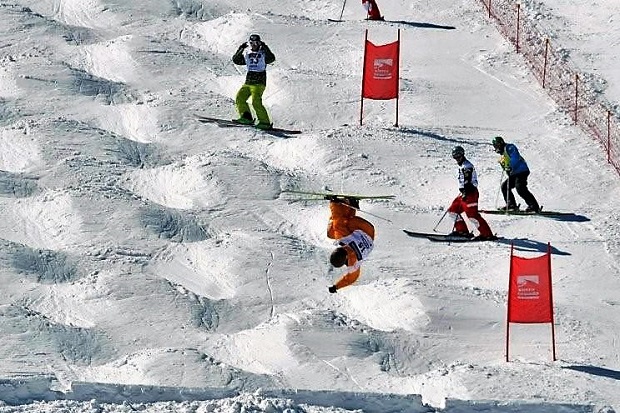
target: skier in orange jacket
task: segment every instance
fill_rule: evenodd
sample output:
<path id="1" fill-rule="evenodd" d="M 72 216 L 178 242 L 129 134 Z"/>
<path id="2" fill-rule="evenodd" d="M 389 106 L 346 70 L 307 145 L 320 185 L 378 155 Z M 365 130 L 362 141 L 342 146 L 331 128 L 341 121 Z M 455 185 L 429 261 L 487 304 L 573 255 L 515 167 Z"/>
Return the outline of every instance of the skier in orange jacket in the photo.
<path id="1" fill-rule="evenodd" d="M 337 268 L 347 265 L 347 272 L 328 288 L 329 293 L 334 293 L 338 290 L 354 283 L 359 277 L 361 270 L 360 264 L 369 254 L 373 248 L 375 233 L 374 226 L 366 220 L 356 215 L 356 211 L 359 207 L 359 200 L 355 198 L 332 198 L 329 204 L 331 214 L 327 230 L 327 237 L 335 239 L 338 246 L 330 255 L 330 263 Z"/>

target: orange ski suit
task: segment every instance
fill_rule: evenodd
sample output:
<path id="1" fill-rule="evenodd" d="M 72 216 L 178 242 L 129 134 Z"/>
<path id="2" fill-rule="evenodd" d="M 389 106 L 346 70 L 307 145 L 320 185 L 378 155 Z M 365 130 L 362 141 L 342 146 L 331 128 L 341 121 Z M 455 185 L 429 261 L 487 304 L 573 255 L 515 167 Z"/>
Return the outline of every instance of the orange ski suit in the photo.
<path id="1" fill-rule="evenodd" d="M 363 259 L 360 253 L 360 248 L 365 249 L 364 256 L 368 254 L 372 248 L 372 242 L 375 236 L 375 229 L 373 225 L 363 218 L 356 216 L 356 209 L 341 202 L 330 201 L 329 205 L 331 214 L 328 225 L 327 232 L 328 238 L 339 240 L 339 247 L 344 247 L 347 252 L 347 272 L 333 285 L 338 289 L 351 285 L 358 279 L 361 271 L 360 262 Z M 353 245 L 357 251 L 350 245 L 340 242 L 344 238 L 351 235 L 356 231 L 362 231 L 362 237 L 370 237 L 370 245 Z"/>

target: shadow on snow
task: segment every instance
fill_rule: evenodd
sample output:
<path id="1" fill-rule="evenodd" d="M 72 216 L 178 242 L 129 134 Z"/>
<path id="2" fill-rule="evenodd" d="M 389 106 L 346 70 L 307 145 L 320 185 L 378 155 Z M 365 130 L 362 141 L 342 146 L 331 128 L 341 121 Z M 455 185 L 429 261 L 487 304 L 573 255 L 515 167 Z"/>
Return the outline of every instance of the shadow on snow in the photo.
<path id="1" fill-rule="evenodd" d="M 609 378 L 617 380 L 620 380 L 620 371 L 599 367 L 593 366 L 575 365 L 567 366 L 562 368 L 578 371 L 594 375 Z"/>
<path id="2" fill-rule="evenodd" d="M 449 30 L 453 30 L 457 27 L 451 26 L 441 25 L 430 23 L 399 20 L 385 20 L 385 22 L 397 24 L 405 25 L 418 28 L 438 29 Z"/>
<path id="3" fill-rule="evenodd" d="M 542 242 L 525 238 L 500 238 L 497 242 L 509 245 L 514 244 L 515 250 L 520 251 L 535 252 L 547 253 L 548 243 L 546 242 Z M 551 244 L 551 254 L 556 255 L 560 255 L 564 256 L 571 255 L 569 252 L 563 251 L 558 249 Z"/>

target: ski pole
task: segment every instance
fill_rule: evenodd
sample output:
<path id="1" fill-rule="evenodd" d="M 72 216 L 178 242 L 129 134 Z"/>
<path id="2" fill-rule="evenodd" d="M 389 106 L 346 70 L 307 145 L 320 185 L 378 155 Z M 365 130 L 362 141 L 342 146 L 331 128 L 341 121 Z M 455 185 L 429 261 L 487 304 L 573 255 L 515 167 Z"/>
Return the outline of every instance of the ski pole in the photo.
<path id="1" fill-rule="evenodd" d="M 367 214 L 376 218 L 386 221 L 390 223 L 394 223 L 390 219 L 386 218 L 383 217 L 369 212 L 358 208 L 353 208 L 355 209 L 362 213 Z"/>
<path id="2" fill-rule="evenodd" d="M 343 13 L 345 8 L 346 2 L 346 0 L 344 0 L 342 8 L 340 15 L 339 20 L 342 20 Z"/>
<path id="3" fill-rule="evenodd" d="M 506 201 L 506 205 L 505 214 L 508 215 L 509 196 L 510 188 L 511 185 L 510 180 L 510 176 L 507 172 L 506 191 L 505 197 Z"/>
<path id="4" fill-rule="evenodd" d="M 448 209 L 446 209 L 444 213 L 436 224 L 434 228 L 433 229 L 434 232 L 437 232 L 437 228 L 441 222 L 442 222 L 446 215 L 448 211 Z"/>

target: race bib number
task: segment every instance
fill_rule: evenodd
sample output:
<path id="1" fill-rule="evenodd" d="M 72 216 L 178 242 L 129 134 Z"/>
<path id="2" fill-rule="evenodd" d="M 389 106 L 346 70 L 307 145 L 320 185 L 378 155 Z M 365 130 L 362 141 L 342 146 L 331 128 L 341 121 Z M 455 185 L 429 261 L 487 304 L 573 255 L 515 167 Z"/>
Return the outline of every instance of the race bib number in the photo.
<path id="1" fill-rule="evenodd" d="M 261 50 L 257 52 L 250 52 L 245 55 L 246 64 L 248 71 L 258 72 L 262 72 L 266 70 L 265 55 Z"/>
<path id="2" fill-rule="evenodd" d="M 356 230 L 350 235 L 339 240 L 339 244 L 349 246 L 355 253 L 358 260 L 361 261 L 365 259 L 369 255 L 373 248 L 374 244 L 372 239 L 367 234 L 360 230 Z"/>

